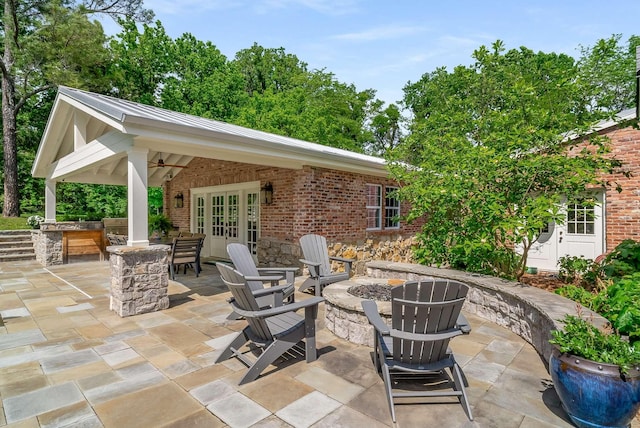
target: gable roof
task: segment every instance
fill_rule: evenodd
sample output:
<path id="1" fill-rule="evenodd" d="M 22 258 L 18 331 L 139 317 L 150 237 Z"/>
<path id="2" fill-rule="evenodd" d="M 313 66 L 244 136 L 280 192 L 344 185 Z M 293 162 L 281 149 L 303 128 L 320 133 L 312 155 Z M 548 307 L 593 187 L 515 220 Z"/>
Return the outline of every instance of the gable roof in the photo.
<path id="1" fill-rule="evenodd" d="M 185 165 L 195 157 L 201 157 L 297 169 L 307 166 L 326 168 L 380 176 L 388 176 L 384 159 L 230 124 L 67 87 L 60 86 L 32 168 L 32 175 L 59 181 L 111 184 L 127 184 L 127 152 L 133 148 L 149 150 L 148 160 L 155 162 L 162 158 L 166 164 Z M 175 176 L 181 169 L 166 167 L 149 169 L 148 182 L 149 186 L 160 186 L 170 174 Z"/>

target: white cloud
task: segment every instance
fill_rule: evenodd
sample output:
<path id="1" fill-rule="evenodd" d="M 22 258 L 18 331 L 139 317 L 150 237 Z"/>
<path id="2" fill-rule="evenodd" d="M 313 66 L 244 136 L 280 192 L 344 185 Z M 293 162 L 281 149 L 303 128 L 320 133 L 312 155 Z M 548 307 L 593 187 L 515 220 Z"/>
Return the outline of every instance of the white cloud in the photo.
<path id="1" fill-rule="evenodd" d="M 384 26 L 372 28 L 364 31 L 352 33 L 339 34 L 332 37 L 332 39 L 352 41 L 370 41 L 394 39 L 417 34 L 426 31 L 426 28 L 418 26 L 390 25 L 388 26 Z"/>

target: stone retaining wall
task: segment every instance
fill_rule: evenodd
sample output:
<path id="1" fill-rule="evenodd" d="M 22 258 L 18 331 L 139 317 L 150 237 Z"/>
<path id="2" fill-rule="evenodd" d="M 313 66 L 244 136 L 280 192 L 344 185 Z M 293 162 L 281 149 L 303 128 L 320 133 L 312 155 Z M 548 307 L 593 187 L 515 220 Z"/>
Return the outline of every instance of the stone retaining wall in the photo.
<path id="1" fill-rule="evenodd" d="M 367 264 L 367 275 L 376 278 L 399 278 L 407 280 L 416 280 L 436 277 L 455 280 L 468 284 L 470 288 L 463 310 L 488 320 L 509 329 L 526 340 L 548 361 L 553 346 L 549 343 L 551 331 L 562 327 L 562 320 L 566 314 L 576 314 L 576 303 L 553 293 L 521 283 L 488 276 L 446 269 L 440 269 L 415 264 L 374 261 Z M 586 308 L 582 311 L 588 316 L 593 315 L 594 325 L 603 326 L 607 320 Z"/>
<path id="2" fill-rule="evenodd" d="M 328 241 L 328 251 L 330 256 L 354 259 L 356 260 L 352 267 L 352 271 L 357 275 L 366 275 L 366 263 L 375 260 L 386 260 L 394 262 L 413 263 L 412 247 L 416 244 L 414 236 L 406 238 L 398 235 L 393 237 L 373 237 L 353 243 L 345 242 L 334 242 Z M 299 259 L 303 258 L 301 249 L 298 243 L 285 242 L 269 238 L 260 238 L 258 245 L 258 256 L 261 266 L 298 266 L 302 269 Z M 336 270 L 344 269 L 341 263 L 336 263 L 332 268 Z"/>

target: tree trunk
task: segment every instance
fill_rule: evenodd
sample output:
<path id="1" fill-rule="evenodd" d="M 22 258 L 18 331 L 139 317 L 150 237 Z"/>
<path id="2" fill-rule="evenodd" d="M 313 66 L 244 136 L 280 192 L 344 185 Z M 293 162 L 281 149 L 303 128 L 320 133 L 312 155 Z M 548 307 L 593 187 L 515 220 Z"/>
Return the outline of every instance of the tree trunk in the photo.
<path id="1" fill-rule="evenodd" d="M 13 38 L 16 33 L 13 16 L 15 11 L 13 9 L 14 2 L 5 0 L 4 18 L 5 28 L 2 82 L 2 108 L 4 163 L 4 196 L 3 217 L 18 217 L 20 212 L 19 200 L 18 181 L 17 138 L 16 130 L 17 112 L 15 102 L 15 88 L 11 76 L 14 63 L 13 46 Z"/>
<path id="2" fill-rule="evenodd" d="M 11 95 L 8 86 L 3 77 L 2 88 L 2 106 L 3 128 L 4 169 L 4 196 L 3 217 L 19 217 L 19 205 L 17 155 L 16 126 L 16 117 L 12 94 Z"/>

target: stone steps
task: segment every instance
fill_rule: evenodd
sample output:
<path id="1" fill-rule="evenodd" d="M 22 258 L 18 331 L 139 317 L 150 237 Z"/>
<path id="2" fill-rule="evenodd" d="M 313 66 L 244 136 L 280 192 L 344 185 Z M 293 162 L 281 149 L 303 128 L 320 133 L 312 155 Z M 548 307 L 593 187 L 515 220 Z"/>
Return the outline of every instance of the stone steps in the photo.
<path id="1" fill-rule="evenodd" d="M 13 230 L 9 231 L 0 231 L 0 262 L 17 261 L 32 260 L 36 260 L 31 234 L 29 230 Z"/>

